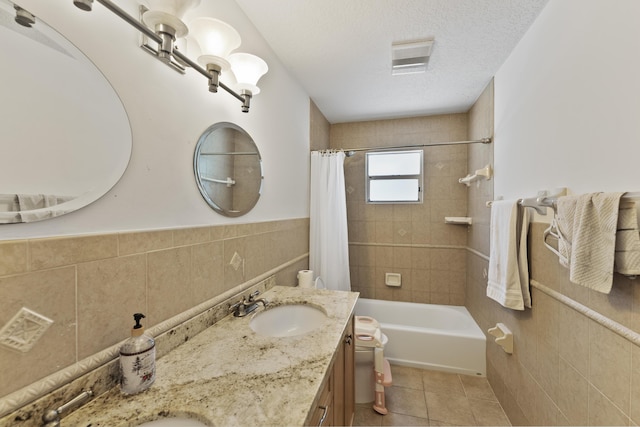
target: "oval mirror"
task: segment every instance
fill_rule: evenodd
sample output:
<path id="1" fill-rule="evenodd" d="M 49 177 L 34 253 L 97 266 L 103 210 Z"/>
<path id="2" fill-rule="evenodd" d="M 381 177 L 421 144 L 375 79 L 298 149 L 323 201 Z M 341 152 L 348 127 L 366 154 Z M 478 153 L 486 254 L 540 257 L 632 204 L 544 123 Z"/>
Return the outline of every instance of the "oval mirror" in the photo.
<path id="1" fill-rule="evenodd" d="M 128 117 L 118 96 L 107 80 L 91 61 L 71 43 L 37 17 L 31 28 L 20 25 L 15 22 L 16 12 L 24 13 L 7 0 L 0 0 L 0 30 L 2 66 L 1 90 L 3 102 L 0 107 L 1 126 L 0 187 L 0 223 L 30 222 L 54 217 L 77 210 L 93 202 L 108 192 L 118 181 L 127 167 L 131 153 L 132 137 Z"/>
<path id="2" fill-rule="evenodd" d="M 253 208 L 259 199 L 263 180 L 260 153 L 255 143 L 248 133 L 238 126 L 232 123 L 223 122 L 212 125 L 202 134 L 197 143 L 194 158 L 194 169 L 196 181 L 200 192 L 208 204 L 217 212 L 225 216 L 234 217 L 245 214 Z"/>

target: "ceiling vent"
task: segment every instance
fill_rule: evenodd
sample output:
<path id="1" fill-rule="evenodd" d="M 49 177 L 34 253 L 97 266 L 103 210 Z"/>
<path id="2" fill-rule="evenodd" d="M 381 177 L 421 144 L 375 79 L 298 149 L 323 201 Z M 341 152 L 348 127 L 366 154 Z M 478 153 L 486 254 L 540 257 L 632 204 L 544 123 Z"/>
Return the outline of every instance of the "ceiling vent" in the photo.
<path id="1" fill-rule="evenodd" d="M 398 75 L 420 73 L 425 73 L 428 61 L 432 51 L 434 40 L 423 40 L 421 41 L 405 42 L 392 44 L 392 75 Z"/>

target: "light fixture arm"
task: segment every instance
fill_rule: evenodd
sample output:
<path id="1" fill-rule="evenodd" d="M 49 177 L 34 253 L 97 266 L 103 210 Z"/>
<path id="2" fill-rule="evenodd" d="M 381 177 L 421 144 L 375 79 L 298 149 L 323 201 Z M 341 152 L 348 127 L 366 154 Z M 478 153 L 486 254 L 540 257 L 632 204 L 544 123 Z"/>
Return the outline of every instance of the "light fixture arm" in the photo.
<path id="1" fill-rule="evenodd" d="M 217 92 L 217 86 L 220 87 L 242 103 L 242 112 L 248 112 L 250 102 L 251 94 L 239 94 L 222 82 L 218 81 L 220 71 L 205 69 L 179 51 L 173 44 L 173 35 L 170 31 L 166 31 L 159 29 L 160 35 L 130 15 L 110 0 L 95 0 L 99 3 L 142 33 L 150 39 L 157 43 L 160 47 L 159 59 L 166 63 L 170 61 L 169 49 L 173 56 L 177 58 L 204 76 L 209 80 L 210 92 Z M 74 3 L 80 10 L 91 11 L 93 0 L 74 0 Z M 216 90 L 212 90 L 214 86 Z"/>

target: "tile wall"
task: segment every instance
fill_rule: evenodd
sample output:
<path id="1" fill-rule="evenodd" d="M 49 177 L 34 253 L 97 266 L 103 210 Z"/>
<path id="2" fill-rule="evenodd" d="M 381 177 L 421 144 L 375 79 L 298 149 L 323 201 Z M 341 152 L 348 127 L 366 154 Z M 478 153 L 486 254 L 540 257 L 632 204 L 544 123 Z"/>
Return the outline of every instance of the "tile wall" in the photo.
<path id="1" fill-rule="evenodd" d="M 276 270 L 276 282 L 281 285 L 295 285 L 297 271 L 308 267 L 308 246 L 309 224 L 308 218 L 232 225 L 68 237 L 6 241 L 0 243 L 0 327 L 6 324 L 23 306 L 54 320 L 53 324 L 29 352 L 23 353 L 0 345 L 0 399 L 47 376 L 70 366 L 128 338 L 133 322 L 132 313 L 141 312 L 147 315 L 144 324 L 149 328 L 222 294 L 270 271 Z M 231 261 L 236 252 L 241 259 L 236 270 Z"/>
<path id="2" fill-rule="evenodd" d="M 463 145 L 425 147 L 424 152 L 424 200 L 422 204 L 399 205 L 365 204 L 365 152 L 359 152 L 345 161 L 345 172 L 350 250 L 351 280 L 352 290 L 360 292 L 362 297 L 388 300 L 427 303 L 463 305 L 465 299 L 467 226 L 444 224 L 444 216 L 467 216 L 467 188 L 457 180 L 467 175 L 467 147 Z M 361 122 L 332 124 L 330 128 L 330 148 L 382 147 L 466 140 L 468 131 L 468 114 L 447 115 Z M 386 272 L 402 274 L 402 285 L 398 289 L 385 286 Z"/>
<path id="3" fill-rule="evenodd" d="M 537 288 L 532 288 L 532 309 L 521 312 L 506 309 L 486 297 L 486 272 L 488 268 L 490 209 L 486 209 L 485 202 L 494 198 L 491 181 L 477 187 L 471 186 L 469 194 L 469 215 L 475 219 L 468 245 L 466 306 L 484 331 L 501 321 L 514 332 L 514 354 L 508 355 L 489 338 L 487 342 L 487 377 L 503 408 L 514 425 L 638 425 L 640 421 L 640 347 L 603 326 Z M 558 264 L 557 257 L 542 244 L 542 234 L 548 223 L 534 222 L 530 227 L 529 250 L 531 279 L 640 334 L 640 284 L 616 275 L 613 291 L 607 296 L 571 283 L 568 279 L 568 271 Z M 491 84 L 470 111 L 470 138 L 480 137 L 493 126 L 493 93 Z M 492 147 L 472 146 L 469 151 L 469 169 L 481 167 L 492 158 Z"/>

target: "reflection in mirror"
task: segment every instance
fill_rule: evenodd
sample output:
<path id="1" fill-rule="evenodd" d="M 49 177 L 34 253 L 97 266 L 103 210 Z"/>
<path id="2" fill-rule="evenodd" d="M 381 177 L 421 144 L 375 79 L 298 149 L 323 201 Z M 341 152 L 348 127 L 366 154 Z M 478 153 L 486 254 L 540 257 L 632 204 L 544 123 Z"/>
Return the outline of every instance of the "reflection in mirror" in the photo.
<path id="1" fill-rule="evenodd" d="M 197 143 L 194 158 L 194 169 L 197 185 L 203 197 L 215 211 L 225 216 L 234 217 L 245 214 L 253 208 L 259 199 L 263 179 L 260 154 L 255 143 L 248 133 L 235 124 L 223 122 L 212 125 L 202 134 Z"/>
<path id="2" fill-rule="evenodd" d="M 0 115 L 1 119 L 0 160 L 0 223 L 30 222 L 58 216 L 81 208 L 101 197 L 115 185 L 126 169 L 131 153 L 132 138 L 128 118 L 119 98 L 107 80 L 90 60 L 71 43 L 37 17 L 31 27 L 20 25 L 15 20 L 17 13 L 23 15 L 24 11 L 14 8 L 14 4 L 6 0 L 0 0 L 0 56 L 2 60 Z"/>

